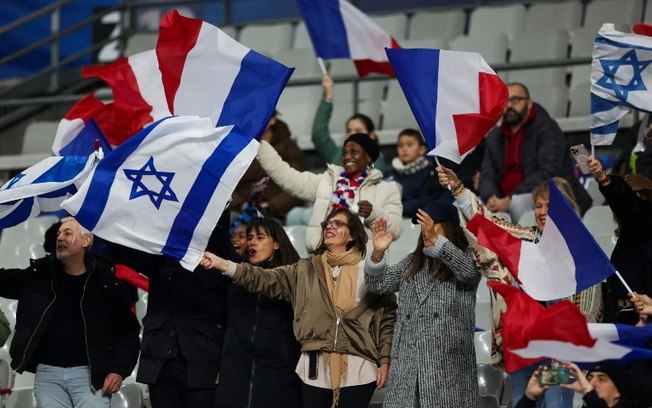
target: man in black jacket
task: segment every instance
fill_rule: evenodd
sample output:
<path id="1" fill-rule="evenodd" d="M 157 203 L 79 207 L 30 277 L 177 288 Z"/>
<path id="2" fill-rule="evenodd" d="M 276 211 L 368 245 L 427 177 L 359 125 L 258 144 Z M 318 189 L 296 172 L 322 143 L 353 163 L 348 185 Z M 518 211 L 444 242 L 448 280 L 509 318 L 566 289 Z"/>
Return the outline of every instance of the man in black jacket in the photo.
<path id="1" fill-rule="evenodd" d="M 131 374 L 137 361 L 139 342 L 139 327 L 136 316 L 131 312 L 127 289 L 114 275 L 114 267 L 104 259 L 87 254 L 92 242 L 92 234 L 71 217 L 63 219 L 57 234 L 56 254 L 32 261 L 30 268 L 0 270 L 0 296 L 18 300 L 16 327 L 10 350 L 13 369 L 20 373 L 26 370 L 35 373 L 34 389 L 38 407 L 110 407 L 110 394 L 119 391 L 123 379 Z"/>
<path id="2" fill-rule="evenodd" d="M 149 385 L 150 401 L 153 408 L 212 408 L 221 358 L 221 353 L 226 324 L 226 302 L 231 280 L 219 273 L 199 267 L 192 271 L 184 270 L 177 261 L 167 256 L 152 255 L 114 244 L 108 243 L 110 253 L 116 263 L 126 264 L 149 278 L 149 287 L 147 313 L 143 321 L 143 336 L 137 376 L 138 381 Z M 223 214 L 208 243 L 207 250 L 216 251 L 226 258 L 234 260 L 238 259 L 229 239 L 229 216 L 228 211 Z"/>
<path id="3" fill-rule="evenodd" d="M 589 195 L 574 176 L 572 163 L 565 136 L 556 121 L 550 117 L 542 106 L 533 102 L 526 87 L 519 83 L 508 84 L 509 98 L 504 110 L 502 125 L 491 130 L 486 138 L 486 146 L 482 164 L 480 184 L 480 196 L 491 212 L 509 212 L 513 221 L 517 222 L 522 214 L 534 208 L 531 192 L 541 182 L 557 176 L 565 178 L 570 184 L 576 197 L 577 202 L 582 212 L 589 208 L 592 201 Z"/>

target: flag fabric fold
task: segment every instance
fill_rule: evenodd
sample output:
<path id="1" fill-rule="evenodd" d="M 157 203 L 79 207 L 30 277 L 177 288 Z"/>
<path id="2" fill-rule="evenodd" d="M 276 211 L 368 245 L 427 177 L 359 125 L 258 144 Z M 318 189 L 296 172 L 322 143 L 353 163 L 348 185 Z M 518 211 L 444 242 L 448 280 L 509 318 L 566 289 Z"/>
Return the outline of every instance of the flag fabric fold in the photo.
<path id="1" fill-rule="evenodd" d="M 386 52 L 400 85 L 430 150 L 429 154 L 444 157 L 458 163 L 475 148 L 501 117 L 508 95 L 507 87 L 486 62 L 479 53 L 442 50 L 436 49 L 387 49 Z"/>
<path id="2" fill-rule="evenodd" d="M 104 151 L 109 152 L 111 148 L 103 133 L 99 127 L 94 117 L 99 117 L 103 111 L 107 109 L 106 105 L 92 94 L 88 94 L 73 105 L 63 118 L 59 123 L 53 144 L 52 150 L 55 155 L 65 156 L 70 155 L 90 155 L 95 149 L 96 139 Z"/>
<path id="3" fill-rule="evenodd" d="M 178 116 L 163 119 L 149 126 L 112 151 L 101 161 L 76 194 L 63 203 L 62 207 L 75 216 L 81 224 L 103 239 L 150 253 L 168 255 L 180 261 L 184 269 L 193 270 L 201 259 L 211 233 L 215 227 L 233 190 L 257 153 L 259 142 L 235 126 L 215 127 L 209 118 Z"/>
<path id="4" fill-rule="evenodd" d="M 96 163 L 101 157 L 101 151 L 88 156 L 57 156 L 49 157 L 29 168 L 24 170 L 0 187 L 0 229 L 7 228 L 18 224 L 43 212 L 51 212 L 60 210 L 60 205 L 63 200 L 74 194 L 85 179 L 90 174 Z"/>
<path id="5" fill-rule="evenodd" d="M 260 138 L 284 88 L 294 69 L 285 66 L 248 48 L 234 40 L 218 28 L 203 21 L 182 16 L 176 10 L 172 10 L 164 15 L 160 23 L 159 36 L 156 47 L 156 54 L 169 110 L 175 115 L 193 115 L 210 118 L 215 126 L 235 125 L 256 139 Z"/>
<path id="6" fill-rule="evenodd" d="M 314 49 L 317 56 L 326 60 L 335 59 L 352 59 L 359 76 L 363 77 L 371 73 L 379 73 L 394 76 L 392 68 L 388 61 L 384 51 L 385 48 L 401 48 L 396 40 L 379 26 L 370 18 L 346 0 L 298 0 L 299 9 L 303 18 Z"/>
<path id="7" fill-rule="evenodd" d="M 466 226 L 478 236 L 478 242 L 494 252 L 519 282 L 523 290 L 535 299 L 545 301 L 560 299 L 577 293 L 599 283 L 615 272 L 614 267 L 555 184 L 550 179 L 549 184 L 550 195 L 548 212 L 544 230 L 538 243 L 521 241 L 517 242 L 508 237 L 509 233 L 497 227 L 480 215 L 476 215 Z"/>
<path id="8" fill-rule="evenodd" d="M 565 299 L 546 308 L 516 287 L 496 282 L 488 282 L 489 286 L 503 297 L 507 304 L 507 309 L 502 318 L 503 326 L 502 331 L 503 349 L 506 371 L 510 373 L 541 360 L 545 357 L 555 357 L 547 354 L 523 353 L 522 350 L 526 349 L 535 341 L 553 342 L 558 341 L 572 345 L 588 347 L 594 346 L 596 342 L 590 335 L 585 318 L 575 305 Z M 574 359 L 564 359 L 574 361 Z"/>
<path id="9" fill-rule="evenodd" d="M 610 145 L 614 140 L 618 127 L 619 120 L 632 109 L 648 112 L 652 112 L 652 93 L 648 91 L 652 85 L 652 70 L 649 66 L 652 62 L 652 37 L 631 33 L 625 33 L 616 31 L 613 24 L 603 24 L 596 37 L 592 57 L 591 88 L 591 145 Z"/>

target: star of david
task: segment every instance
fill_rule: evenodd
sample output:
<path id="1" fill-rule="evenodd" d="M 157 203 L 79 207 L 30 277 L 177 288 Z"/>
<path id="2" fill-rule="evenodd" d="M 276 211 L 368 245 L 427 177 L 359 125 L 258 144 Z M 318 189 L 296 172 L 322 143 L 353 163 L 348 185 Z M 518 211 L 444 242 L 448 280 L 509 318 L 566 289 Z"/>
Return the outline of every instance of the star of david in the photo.
<path id="1" fill-rule="evenodd" d="M 25 177 L 25 174 L 21 173 L 20 173 L 15 176 L 15 177 L 11 179 L 4 190 L 7 190 L 13 187 L 21 178 Z"/>
<path id="2" fill-rule="evenodd" d="M 175 174 L 174 172 L 165 172 L 159 171 L 155 168 L 153 157 L 150 157 L 146 164 L 141 169 L 124 169 L 124 173 L 129 180 L 133 181 L 133 183 L 129 199 L 132 200 L 141 196 L 147 196 L 158 210 L 163 200 L 178 202 L 176 195 L 170 186 L 170 184 Z M 142 180 L 158 180 L 161 186 L 158 192 L 150 189 Z"/>
<path id="3" fill-rule="evenodd" d="M 642 71 L 646 69 L 652 60 L 639 61 L 635 50 L 630 50 L 619 59 L 611 60 L 600 60 L 604 73 L 604 75 L 595 83 L 606 89 L 611 89 L 619 99 L 626 100 L 630 91 L 643 91 L 647 89 L 641 75 Z M 616 74 L 618 69 L 627 66 L 631 66 L 632 72 L 632 77 L 629 83 L 619 84 L 616 80 Z"/>

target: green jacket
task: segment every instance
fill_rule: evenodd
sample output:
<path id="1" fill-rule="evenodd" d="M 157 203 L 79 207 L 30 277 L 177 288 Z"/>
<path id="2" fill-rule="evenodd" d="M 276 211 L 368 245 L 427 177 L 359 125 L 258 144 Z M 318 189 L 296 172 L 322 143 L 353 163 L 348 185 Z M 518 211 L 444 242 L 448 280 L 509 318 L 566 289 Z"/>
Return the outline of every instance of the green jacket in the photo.
<path id="1" fill-rule="evenodd" d="M 339 324 L 328 291 L 323 267 L 318 256 L 313 256 L 308 259 L 301 259 L 297 263 L 272 269 L 265 269 L 244 263 L 238 264 L 233 278 L 235 282 L 253 293 L 261 293 L 268 297 L 280 299 L 291 302 L 293 309 L 293 323 L 294 335 L 301 345 L 303 351 L 326 351 L 356 355 L 379 365 L 390 361 L 391 349 L 397 306 L 395 294 L 379 295 L 367 293 L 357 306 L 344 315 Z M 361 266 L 359 273 L 364 273 Z"/>
<path id="2" fill-rule="evenodd" d="M 322 100 L 317 110 L 313 123 L 311 139 L 318 153 L 327 163 L 341 165 L 342 161 L 342 146 L 337 146 L 331 136 L 329 129 L 329 123 L 333 109 L 333 103 Z M 384 156 L 381 152 L 378 158 L 374 163 L 374 167 L 384 173 L 389 169 Z"/>

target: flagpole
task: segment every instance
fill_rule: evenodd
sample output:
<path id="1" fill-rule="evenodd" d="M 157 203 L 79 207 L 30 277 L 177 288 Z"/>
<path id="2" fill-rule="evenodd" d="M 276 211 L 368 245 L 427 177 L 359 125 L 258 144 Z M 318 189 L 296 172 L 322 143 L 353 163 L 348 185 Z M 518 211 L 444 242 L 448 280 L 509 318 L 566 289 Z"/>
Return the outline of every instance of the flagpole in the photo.
<path id="1" fill-rule="evenodd" d="M 634 293 L 627 283 L 625 281 L 621 274 L 620 274 L 618 270 L 616 270 L 615 273 L 616 275 L 627 290 L 629 294 L 633 294 Z"/>
<path id="2" fill-rule="evenodd" d="M 324 61 L 321 57 L 318 57 L 317 60 L 321 71 L 323 75 L 327 75 L 328 73 Z"/>
<path id="3" fill-rule="evenodd" d="M 434 159 L 436 163 L 437 167 L 442 167 L 441 163 L 439 161 L 438 157 L 435 155 L 433 155 Z M 450 184 L 447 184 L 447 187 L 449 191 L 452 191 Z"/>

